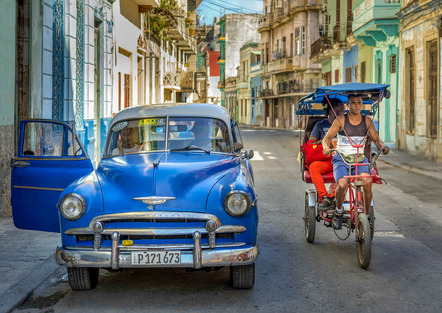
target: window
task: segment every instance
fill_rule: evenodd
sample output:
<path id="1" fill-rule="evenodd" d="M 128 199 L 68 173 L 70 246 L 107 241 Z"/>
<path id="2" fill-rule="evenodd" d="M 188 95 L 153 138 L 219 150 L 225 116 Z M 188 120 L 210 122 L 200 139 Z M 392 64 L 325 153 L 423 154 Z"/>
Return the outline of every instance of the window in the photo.
<path id="1" fill-rule="evenodd" d="M 405 80 L 405 89 L 407 94 L 405 98 L 406 104 L 406 131 L 409 133 L 414 133 L 415 129 L 415 57 L 414 48 L 407 48 L 405 55 L 406 59 Z"/>
<path id="2" fill-rule="evenodd" d="M 426 79 L 427 87 L 427 133 L 429 137 L 437 137 L 438 115 L 438 108 L 437 101 L 438 97 L 437 74 L 437 60 L 438 56 L 437 49 L 437 40 L 433 40 L 427 43 L 426 55 L 427 59 L 427 81 Z"/>
<path id="3" fill-rule="evenodd" d="M 293 54 L 293 33 L 291 33 L 290 36 L 290 56 L 294 55 Z"/>
<path id="4" fill-rule="evenodd" d="M 366 69 L 366 62 L 364 61 L 365 62 L 361 62 L 361 82 L 364 83 L 365 83 Z"/>
<path id="5" fill-rule="evenodd" d="M 355 66 L 354 69 L 354 77 L 355 77 L 354 81 L 357 82 L 358 80 L 358 66 Z"/>
<path id="6" fill-rule="evenodd" d="M 338 69 L 336 70 L 335 71 L 335 83 L 339 83 L 339 69 Z"/>
<path id="7" fill-rule="evenodd" d="M 347 67 L 345 70 L 345 83 L 350 83 L 351 81 L 351 67 Z"/>
<path id="8" fill-rule="evenodd" d="M 82 156 L 83 154 L 81 147 L 71 131 L 65 126 L 50 122 L 26 122 L 23 143 L 23 149 L 22 154 L 27 156 L 38 157 L 65 157 Z"/>
<path id="9" fill-rule="evenodd" d="M 299 55 L 301 51 L 301 44 L 300 31 L 300 27 L 297 27 L 295 30 L 295 55 Z"/>
<path id="10" fill-rule="evenodd" d="M 325 74 L 326 85 L 328 86 L 332 85 L 332 81 L 331 76 L 332 78 L 331 73 L 331 71 L 330 71 L 326 73 Z"/>
<path id="11" fill-rule="evenodd" d="M 389 63 L 389 72 L 392 73 L 396 73 L 396 55 L 394 54 L 390 56 Z"/>
<path id="12" fill-rule="evenodd" d="M 301 54 L 304 55 L 306 51 L 306 37 L 305 26 L 302 26 L 301 29 L 301 38 L 302 36 L 301 40 L 302 44 L 301 49 L 302 47 L 301 51 Z"/>

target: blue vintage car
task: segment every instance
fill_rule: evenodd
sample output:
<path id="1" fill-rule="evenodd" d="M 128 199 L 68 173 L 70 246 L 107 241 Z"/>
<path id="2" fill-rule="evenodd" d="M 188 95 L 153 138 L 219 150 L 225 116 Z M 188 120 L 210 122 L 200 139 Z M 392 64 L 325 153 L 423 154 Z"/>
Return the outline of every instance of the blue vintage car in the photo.
<path id="1" fill-rule="evenodd" d="M 75 290 L 86 290 L 96 287 L 100 268 L 115 270 L 122 268 L 178 267 L 195 269 L 229 267 L 232 286 L 236 288 L 250 288 L 254 286 L 255 263 L 259 253 L 257 242 L 258 216 L 257 197 L 250 160 L 253 156 L 253 150 L 244 151 L 239 132 L 226 110 L 219 106 L 203 104 L 184 105 L 153 105 L 128 108 L 116 114 L 110 123 L 102 159 L 95 170 L 80 141 L 67 123 L 49 120 L 26 120 L 21 122 L 18 155 L 12 161 L 12 198 L 14 222 L 17 228 L 61 232 L 62 246 L 56 249 L 56 262 L 67 267 L 70 285 Z"/>

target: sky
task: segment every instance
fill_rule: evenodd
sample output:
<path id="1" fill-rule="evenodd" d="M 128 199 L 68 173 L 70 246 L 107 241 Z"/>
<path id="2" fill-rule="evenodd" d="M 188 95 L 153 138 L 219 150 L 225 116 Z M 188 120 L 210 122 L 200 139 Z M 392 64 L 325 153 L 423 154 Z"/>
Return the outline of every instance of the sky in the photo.
<path id="1" fill-rule="evenodd" d="M 197 11 L 200 17 L 200 25 L 205 24 L 212 25 L 213 21 L 216 16 L 221 17 L 225 14 L 230 13 L 257 13 L 262 14 L 263 8 L 263 0 L 203 0 L 201 4 L 198 6 Z"/>

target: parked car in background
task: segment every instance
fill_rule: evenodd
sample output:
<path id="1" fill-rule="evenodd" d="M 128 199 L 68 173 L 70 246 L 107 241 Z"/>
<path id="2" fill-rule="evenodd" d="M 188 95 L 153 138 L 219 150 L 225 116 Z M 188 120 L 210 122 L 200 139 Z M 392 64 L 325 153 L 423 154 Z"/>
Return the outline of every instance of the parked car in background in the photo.
<path id="1" fill-rule="evenodd" d="M 258 218 L 257 197 L 250 160 L 253 156 L 253 150 L 244 151 L 239 132 L 226 110 L 219 106 L 206 104 L 134 106 L 119 112 L 110 123 L 102 159 L 95 170 L 75 132 L 67 123 L 48 120 L 22 120 L 18 155 L 12 161 L 12 198 L 14 222 L 17 228 L 61 232 L 61 245 L 56 252 L 56 262 L 67 267 L 70 285 L 75 290 L 87 290 L 96 287 L 100 268 L 115 270 L 123 268 L 179 267 L 192 269 L 230 267 L 231 285 L 236 288 L 250 288 L 254 286 L 255 262 L 259 253 L 257 242 Z"/>

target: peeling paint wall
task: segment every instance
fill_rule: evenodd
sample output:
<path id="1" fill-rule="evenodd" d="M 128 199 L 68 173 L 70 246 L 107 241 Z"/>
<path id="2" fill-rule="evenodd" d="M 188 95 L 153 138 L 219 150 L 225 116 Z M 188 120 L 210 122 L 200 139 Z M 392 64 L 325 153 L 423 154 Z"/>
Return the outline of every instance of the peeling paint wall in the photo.
<path id="1" fill-rule="evenodd" d="M 442 164 L 442 135 L 441 118 L 442 110 L 441 105 L 442 101 L 441 96 L 441 81 L 440 77 L 442 69 L 441 39 L 438 27 L 439 19 L 442 14 L 442 8 L 437 1 L 419 1 L 416 5 L 420 9 L 424 10 L 425 14 L 416 14 L 411 11 L 402 18 L 401 41 L 401 45 L 399 65 L 399 83 L 403 85 L 399 90 L 398 99 L 400 114 L 399 132 L 398 137 L 399 148 L 403 149 L 412 153 L 425 156 Z M 427 42 L 437 39 L 438 45 L 437 51 L 438 55 L 439 65 L 438 75 L 439 79 L 438 110 L 437 136 L 433 137 L 429 136 L 428 129 L 429 120 L 427 90 L 428 86 L 427 77 L 428 73 L 427 60 Z M 413 133 L 407 127 L 407 112 L 406 105 L 409 89 L 407 83 L 409 80 L 407 71 L 406 54 L 406 49 L 414 49 L 415 57 L 415 129 Z"/>

